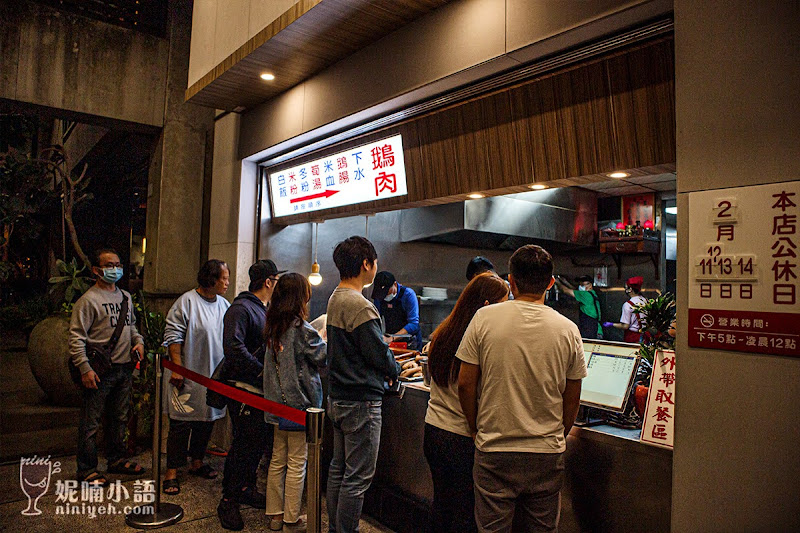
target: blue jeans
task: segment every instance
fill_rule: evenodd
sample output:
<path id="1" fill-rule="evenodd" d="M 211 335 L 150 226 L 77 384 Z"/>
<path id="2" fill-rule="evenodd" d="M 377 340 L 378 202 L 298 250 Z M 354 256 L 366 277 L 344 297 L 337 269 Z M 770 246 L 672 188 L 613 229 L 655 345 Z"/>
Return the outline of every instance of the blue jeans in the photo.
<path id="1" fill-rule="evenodd" d="M 107 447 L 107 464 L 110 465 L 125 457 L 125 436 L 131 399 L 133 363 L 113 364 L 111 370 L 101 378 L 97 390 L 83 388 L 82 393 L 83 399 L 78 432 L 77 477 L 82 478 L 95 471 L 98 464 L 98 454 L 96 436 L 103 413 L 107 410 L 109 426 L 105 431 Z"/>
<path id="2" fill-rule="evenodd" d="M 327 485 L 327 506 L 331 533 L 350 533 L 359 531 L 359 524 L 365 492 L 369 487 L 375 472 L 378 454 L 381 428 L 381 401 L 351 401 L 329 399 L 327 413 L 333 424 L 334 431 L 333 446 L 333 456 L 329 471 Z"/>

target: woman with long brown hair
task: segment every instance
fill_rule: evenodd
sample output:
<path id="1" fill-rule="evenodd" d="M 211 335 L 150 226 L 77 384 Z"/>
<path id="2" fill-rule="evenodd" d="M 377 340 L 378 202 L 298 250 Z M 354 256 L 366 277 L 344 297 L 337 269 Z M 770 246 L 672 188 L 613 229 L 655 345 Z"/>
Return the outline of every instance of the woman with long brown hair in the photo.
<path id="1" fill-rule="evenodd" d="M 473 458 L 475 450 L 466 419 L 460 406 L 457 389 L 460 360 L 455 355 L 466 329 L 476 312 L 482 307 L 507 300 L 509 292 L 508 285 L 497 275 L 486 272 L 473 278 L 462 293 L 451 313 L 434 332 L 428 348 L 428 366 L 431 374 L 430 399 L 425 419 L 424 452 L 432 474 L 434 490 L 433 507 L 433 530 L 439 532 L 468 532 L 477 530 L 474 515 L 474 498 L 472 474 Z"/>
<path id="2" fill-rule="evenodd" d="M 308 315 L 307 306 L 311 296 L 311 287 L 305 276 L 297 273 L 289 273 L 280 277 L 274 290 L 266 318 L 265 338 L 266 348 L 264 370 L 264 396 L 269 400 L 302 410 L 322 406 L 322 387 L 318 368 L 326 366 L 326 345 L 317 332 L 306 320 Z M 275 425 L 272 458 L 269 466 L 266 513 L 269 518 L 269 530 L 278 531 L 285 526 L 286 530 L 301 529 L 304 525 L 300 518 L 300 511 L 306 466 L 307 448 L 303 426 L 265 412 L 265 421 Z"/>

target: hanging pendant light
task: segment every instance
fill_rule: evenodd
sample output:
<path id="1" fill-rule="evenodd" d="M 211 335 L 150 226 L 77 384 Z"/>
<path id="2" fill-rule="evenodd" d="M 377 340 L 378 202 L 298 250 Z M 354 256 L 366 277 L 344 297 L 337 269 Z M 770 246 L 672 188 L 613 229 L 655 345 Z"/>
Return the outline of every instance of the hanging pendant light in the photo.
<path id="1" fill-rule="evenodd" d="M 312 286 L 316 286 L 322 284 L 323 278 L 320 272 L 320 266 L 317 260 L 318 238 L 318 223 L 314 223 L 314 228 L 313 257 L 313 263 L 311 268 L 311 272 L 308 277 L 308 281 Z"/>

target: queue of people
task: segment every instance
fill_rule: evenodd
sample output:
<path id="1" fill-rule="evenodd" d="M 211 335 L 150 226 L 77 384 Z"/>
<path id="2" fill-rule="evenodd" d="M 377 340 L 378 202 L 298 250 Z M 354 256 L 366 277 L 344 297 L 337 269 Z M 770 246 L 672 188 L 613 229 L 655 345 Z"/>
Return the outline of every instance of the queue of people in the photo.
<path id="1" fill-rule="evenodd" d="M 576 289 L 553 276 L 553 258 L 540 246 L 526 245 L 511 255 L 508 280 L 501 279 L 485 257 L 472 260 L 466 276 L 471 279 L 451 312 L 425 347 L 431 375 L 431 395 L 425 420 L 424 451 L 434 481 L 433 524 L 434 531 L 508 531 L 515 515 L 533 530 L 552 531 L 557 527 L 566 440 L 578 410 L 581 380 L 587 373 L 581 338 L 600 338 L 603 325 L 638 333 L 643 318 L 635 312 L 642 283 L 637 277 L 627 281 L 631 297 L 619 323 L 602 323 L 599 303 L 590 278 L 580 278 Z M 229 268 L 222 260 L 208 260 L 197 273 L 198 286 L 179 297 L 168 313 L 164 342 L 172 362 L 276 402 L 301 410 L 324 405 L 320 371 L 328 372 L 327 415 L 333 424 L 333 452 L 326 493 L 331 532 L 357 532 L 365 495 L 375 473 L 381 429 L 381 408 L 385 389 L 398 379 L 399 369 L 385 334 L 409 335 L 413 347 L 421 344 L 416 294 L 387 271 L 378 272 L 378 255 L 372 243 L 363 237 L 350 237 L 337 245 L 332 256 L 341 280 L 329 299 L 323 332 L 307 322 L 311 286 L 304 275 L 279 270 L 272 260 L 260 260 L 249 268 L 250 286 L 229 304 L 223 297 L 229 285 Z M 222 406 L 206 401 L 206 388 L 173 373 L 166 394 L 170 423 L 163 493 L 174 495 L 180 492 L 178 470 L 191 460 L 187 473 L 211 480 L 219 474 L 203 461 L 214 421 L 229 413 L 234 434 L 223 472 L 223 493 L 217 509 L 221 525 L 229 530 L 242 530 L 241 504 L 265 510 L 269 530 L 301 531 L 306 527 L 300 512 L 306 468 L 307 447 L 302 426 L 227 398 Z M 82 374 L 84 400 L 79 431 L 78 480 L 105 487 L 110 481 L 97 470 L 96 430 L 105 408 L 113 424 L 107 472 L 141 475 L 145 469 L 123 457 L 122 442 L 134 364 L 143 354 L 142 338 L 137 331 L 131 304 L 124 319 L 118 316 L 131 295 L 115 286 L 121 275 L 118 254 L 107 248 L 95 254 L 92 269 L 98 281 L 76 304 L 70 330 L 71 358 Z M 580 328 L 545 304 L 545 294 L 555 283 L 581 303 Z M 92 367 L 95 348 L 114 338 L 117 321 L 126 320 L 126 326 L 111 354 L 111 370 L 99 376 Z M 265 454 L 269 464 L 266 496 L 256 491 L 256 470 Z M 373 283 L 372 302 L 361 291 Z"/>

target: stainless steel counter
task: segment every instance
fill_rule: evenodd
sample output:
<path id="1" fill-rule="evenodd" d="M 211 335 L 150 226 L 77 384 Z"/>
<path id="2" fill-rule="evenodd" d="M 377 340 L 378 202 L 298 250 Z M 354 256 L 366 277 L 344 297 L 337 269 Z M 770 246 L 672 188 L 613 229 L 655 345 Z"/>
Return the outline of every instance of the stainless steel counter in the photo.
<path id="1" fill-rule="evenodd" d="M 566 458 L 566 480 L 562 496 L 561 532 L 591 531 L 638 532 L 670 531 L 672 451 L 639 443 L 638 433 L 600 426 L 593 428 L 574 428 L 570 433 Z M 424 420 L 429 394 L 427 387 L 421 384 L 407 385 L 404 398 L 388 397 L 384 399 L 382 434 L 376 474 L 372 485 L 365 498 L 364 512 L 400 533 L 430 531 L 430 507 L 433 493 L 430 473 L 423 451 Z"/>

